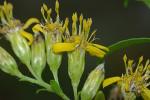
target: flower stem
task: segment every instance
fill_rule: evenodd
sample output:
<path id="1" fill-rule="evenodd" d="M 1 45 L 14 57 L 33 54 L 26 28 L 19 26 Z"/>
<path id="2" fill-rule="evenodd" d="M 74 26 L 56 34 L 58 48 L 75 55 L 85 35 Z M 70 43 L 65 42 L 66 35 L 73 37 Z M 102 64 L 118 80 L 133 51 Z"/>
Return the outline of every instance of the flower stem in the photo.
<path id="1" fill-rule="evenodd" d="M 74 100 L 78 100 L 78 96 L 77 89 L 77 85 L 74 85 L 73 83 L 73 88 L 74 96 Z"/>
<path id="2" fill-rule="evenodd" d="M 46 91 L 53 92 L 52 88 L 51 87 L 49 84 L 41 80 L 37 80 L 29 77 L 27 76 L 21 75 L 23 76 L 18 77 L 22 80 L 20 81 L 27 81 L 41 86 L 45 88 L 46 89 L 48 90 Z"/>
<path id="3" fill-rule="evenodd" d="M 47 91 L 55 93 L 60 96 L 63 100 L 71 100 L 62 92 L 59 94 L 54 91 L 53 90 L 51 87 L 51 85 L 47 83 L 42 80 L 37 80 L 29 77 L 27 76 L 21 75 L 18 77 L 22 80 L 20 81 L 25 81 L 30 82 L 34 84 L 36 84 L 45 88 L 46 91 L 47 89 Z"/>
<path id="4" fill-rule="evenodd" d="M 54 79 L 57 83 L 59 86 L 60 86 L 58 78 L 58 72 L 56 71 L 52 71 Z M 62 99 L 66 100 L 70 100 L 63 92 L 63 91 L 60 93 L 55 93 L 58 94 Z"/>
<path id="5" fill-rule="evenodd" d="M 58 84 L 59 86 L 58 75 L 57 71 L 52 71 L 54 79 Z"/>
<path id="6" fill-rule="evenodd" d="M 71 100 L 63 93 L 62 92 L 59 96 L 64 100 Z"/>
<path id="7" fill-rule="evenodd" d="M 41 80 L 41 78 L 39 78 L 33 70 L 31 66 L 32 65 L 26 65 L 28 69 L 35 79 L 36 77 L 37 80 Z"/>

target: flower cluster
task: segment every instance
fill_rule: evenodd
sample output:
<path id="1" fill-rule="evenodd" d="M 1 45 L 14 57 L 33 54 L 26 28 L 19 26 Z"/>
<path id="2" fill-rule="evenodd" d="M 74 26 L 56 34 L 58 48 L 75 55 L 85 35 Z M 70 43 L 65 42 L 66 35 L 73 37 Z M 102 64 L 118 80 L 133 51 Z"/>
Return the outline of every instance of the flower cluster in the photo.
<path id="1" fill-rule="evenodd" d="M 71 100 L 63 91 L 61 87 L 61 83 L 59 83 L 59 79 L 58 75 L 59 73 L 59 69 L 62 63 L 62 58 L 64 53 L 67 53 L 68 70 L 67 70 L 71 83 L 73 90 L 74 96 L 74 100 L 93 100 L 102 100 L 105 98 L 103 92 L 99 90 L 101 84 L 103 81 L 103 88 L 114 83 L 117 83 L 117 89 L 119 89 L 119 94 L 126 100 L 135 100 L 136 96 L 140 95 L 146 100 L 150 100 L 150 90 L 148 89 L 150 77 L 150 62 L 148 59 L 145 64 L 142 63 L 143 57 L 139 57 L 139 61 L 137 64 L 132 60 L 128 59 L 126 55 L 123 58 L 125 65 L 126 73 L 119 77 L 115 77 L 109 78 L 104 80 L 105 75 L 104 64 L 105 56 L 112 53 L 117 50 L 128 46 L 129 45 L 147 42 L 150 42 L 150 39 L 146 38 L 138 39 L 132 39 L 120 42 L 108 47 L 106 47 L 100 44 L 94 43 L 96 34 L 96 30 L 91 31 L 92 23 L 92 18 L 84 18 L 82 14 L 73 13 L 71 21 L 68 16 L 63 20 L 60 18 L 59 11 L 60 6 L 58 0 L 56 0 L 55 5 L 55 10 L 56 16 L 52 18 L 52 8 L 50 8 L 44 3 L 41 8 L 41 13 L 43 18 L 41 22 L 38 18 L 31 18 L 24 23 L 19 20 L 14 18 L 13 13 L 13 5 L 4 1 L 4 5 L 0 5 L 0 32 L 10 43 L 13 51 L 16 56 L 28 69 L 32 76 L 31 77 L 23 74 L 19 69 L 17 63 L 13 57 L 4 49 L 0 46 L 0 70 L 6 73 L 17 77 L 21 80 L 30 82 L 38 85 L 43 88 L 38 91 L 46 91 L 51 92 L 56 94 L 65 100 Z M 100 58 L 101 62 L 99 65 L 90 72 L 81 90 L 78 88 L 82 78 L 85 69 L 86 61 L 86 52 L 95 57 Z M 46 65 L 48 65 L 53 77 L 49 82 L 45 82 L 42 76 Z M 31 29 L 32 33 L 27 32 L 27 29 Z M 133 43 L 127 43 L 131 41 Z M 30 26 L 33 24 L 33 27 Z"/>
<path id="2" fill-rule="evenodd" d="M 150 85 L 149 81 L 150 77 L 150 62 L 148 59 L 145 64 L 142 63 L 143 59 L 143 56 L 140 57 L 138 62 L 137 64 L 134 62 L 135 61 L 130 59 L 128 60 L 126 55 L 125 54 L 123 58 L 124 62 L 126 71 L 125 75 L 124 73 L 121 77 L 113 77 L 105 79 L 103 83 L 103 87 L 105 87 L 114 83 L 116 82 L 119 84 L 117 84 L 120 89 L 122 94 L 124 97 L 128 97 L 127 94 L 129 93 L 133 93 L 138 96 L 139 95 L 141 95 L 144 99 L 145 100 L 149 100 L 150 98 L 149 93 L 150 95 L 150 90 L 148 88 L 149 84 Z M 136 69 L 135 67 L 136 65 Z"/>
<path id="3" fill-rule="evenodd" d="M 56 17 L 54 18 L 51 17 L 52 9 L 45 4 L 43 4 L 41 8 L 41 12 L 44 21 L 40 22 L 37 18 L 30 18 L 25 24 L 18 20 L 13 17 L 13 8 L 12 4 L 8 3 L 5 0 L 4 5 L 0 5 L 0 19 L 2 24 L 0 28 L 0 33 L 3 34 L 10 43 L 14 52 L 21 62 L 26 65 L 31 74 L 32 74 L 33 78 L 27 77 L 29 76 L 24 75 L 20 72 L 16 63 L 12 56 L 8 52 L 1 48 L 0 57 L 4 57 L 6 59 L 0 59 L 0 63 L 2 67 L 0 69 L 9 74 L 19 77 L 21 80 L 28 81 L 41 86 L 46 90 L 55 93 L 60 96 L 64 99 L 67 100 L 69 99 L 63 92 L 60 86 L 58 75 L 58 71 L 60 67 L 62 60 L 63 52 L 67 52 L 68 56 L 68 72 L 73 88 L 75 100 L 79 100 L 78 93 L 78 87 L 81 78 L 84 71 L 85 65 L 85 51 L 89 52 L 93 56 L 100 57 L 98 58 L 103 58 L 109 50 L 107 47 L 94 43 L 96 30 L 91 33 L 90 29 L 92 24 L 92 18 L 85 19 L 82 14 L 78 17 L 76 12 L 72 16 L 72 28 L 69 28 L 69 18 L 66 18 L 64 21 L 60 19 L 59 12 L 59 4 L 58 0 L 56 0 L 55 7 Z M 104 64 L 100 65 L 91 72 L 81 92 L 83 100 L 95 98 L 94 97 L 100 86 L 100 84 L 104 78 Z M 50 84 L 45 82 L 42 77 L 43 70 L 45 69 L 46 63 L 49 65 L 50 70 L 53 74 L 54 80 L 51 80 Z M 35 24 L 32 28 L 33 34 L 26 31 L 26 29 L 30 28 L 30 24 Z M 91 91 L 87 92 L 87 88 L 91 88 Z M 84 95 L 90 95 L 85 98 Z M 8 64 L 6 63 L 8 58 Z M 79 26 L 78 24 L 79 21 Z"/>

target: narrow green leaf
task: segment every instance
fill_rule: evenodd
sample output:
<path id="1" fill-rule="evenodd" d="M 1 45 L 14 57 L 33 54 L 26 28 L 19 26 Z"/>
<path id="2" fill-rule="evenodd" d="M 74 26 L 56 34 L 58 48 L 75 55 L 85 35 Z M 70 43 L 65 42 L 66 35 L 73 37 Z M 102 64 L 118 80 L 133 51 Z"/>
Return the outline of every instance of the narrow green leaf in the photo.
<path id="1" fill-rule="evenodd" d="M 130 38 L 132 39 L 128 39 L 120 41 L 109 46 L 108 45 L 109 51 L 106 55 L 107 56 L 113 54 L 113 53 L 126 48 L 134 45 L 138 45 L 146 43 L 150 43 L 150 38 Z M 103 59 L 99 59 L 98 62 L 98 64 L 103 62 L 104 61 L 104 57 Z"/>
<path id="2" fill-rule="evenodd" d="M 150 43 L 150 38 L 130 38 L 132 39 L 123 40 L 109 46 L 109 50 L 110 50 L 107 55 L 109 55 L 115 52 L 128 47 L 130 46 L 142 44 L 146 43 Z"/>
<path id="3" fill-rule="evenodd" d="M 150 9 L 150 0 L 143 0 L 143 1 Z"/>
<path id="4" fill-rule="evenodd" d="M 96 95 L 94 100 L 105 100 L 105 96 L 103 92 L 102 91 L 98 91 Z"/>

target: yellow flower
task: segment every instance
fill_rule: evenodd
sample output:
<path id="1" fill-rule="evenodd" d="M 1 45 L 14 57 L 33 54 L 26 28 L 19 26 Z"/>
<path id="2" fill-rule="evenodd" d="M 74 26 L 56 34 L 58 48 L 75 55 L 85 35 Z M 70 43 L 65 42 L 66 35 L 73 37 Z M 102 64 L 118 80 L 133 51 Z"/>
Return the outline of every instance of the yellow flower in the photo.
<path id="1" fill-rule="evenodd" d="M 78 20 L 77 13 L 74 13 L 72 17 L 72 35 L 69 31 L 68 26 L 69 21 L 68 18 L 66 18 L 65 23 L 63 29 L 64 29 L 66 34 L 64 34 L 64 41 L 66 42 L 62 43 L 57 43 L 53 45 L 53 51 L 56 53 L 66 52 L 70 52 L 76 50 L 77 48 L 81 48 L 85 50 L 91 54 L 91 55 L 103 58 L 105 56 L 106 52 L 110 51 L 109 50 L 108 48 L 101 45 L 92 43 L 94 41 L 95 37 L 93 38 L 94 34 L 95 36 L 96 31 L 92 32 L 91 36 L 89 33 L 90 33 L 90 28 L 92 24 L 92 20 L 91 18 L 85 19 L 84 19 L 82 14 L 80 15 L 79 20 L 79 25 L 78 27 L 77 26 Z M 80 27 L 79 28 L 79 29 L 77 28 Z"/>
<path id="2" fill-rule="evenodd" d="M 8 2 L 4 1 L 4 5 L 0 5 L 0 18 L 2 26 L 0 29 L 0 33 L 5 34 L 6 34 L 6 39 L 7 37 L 7 35 L 10 34 L 17 32 L 18 32 L 24 37 L 28 40 L 28 44 L 31 45 L 33 41 L 33 37 L 32 34 L 29 33 L 24 30 L 27 29 L 31 24 L 35 23 L 39 23 L 39 22 L 36 18 L 32 18 L 27 21 L 22 28 L 22 22 L 21 24 L 20 20 L 14 18 L 13 15 L 13 5 L 10 3 L 6 3 Z"/>
<path id="3" fill-rule="evenodd" d="M 133 67 L 135 67 L 135 63 L 134 60 L 130 60 L 130 59 L 128 60 L 126 55 L 125 54 L 123 58 L 125 65 L 126 73 L 121 76 L 123 77 L 113 77 L 105 79 L 103 83 L 103 88 L 104 88 L 112 84 L 117 82 L 118 84 L 118 86 L 120 86 L 123 93 L 127 93 L 131 92 L 142 96 L 144 99 L 145 100 L 150 100 L 150 98 L 149 93 L 150 95 L 150 90 L 147 88 L 150 84 L 149 80 L 150 78 L 150 61 L 148 60 L 147 59 L 145 66 L 143 63 L 142 65 L 143 57 L 143 56 L 140 57 L 138 62 L 137 65 L 136 69 Z"/>
<path id="4" fill-rule="evenodd" d="M 58 42 L 54 43 L 52 47 L 53 51 L 55 54 L 59 54 L 63 52 L 68 52 L 68 73 L 71 80 L 72 85 L 74 93 L 75 100 L 79 97 L 77 96 L 78 86 L 80 82 L 81 77 L 84 71 L 85 63 L 85 51 L 89 52 L 91 55 L 103 58 L 108 50 L 109 52 L 108 48 L 105 47 L 101 45 L 92 43 L 94 40 L 93 36 L 94 36 L 96 31 L 92 32 L 93 33 L 89 36 L 91 24 L 92 24 L 92 20 L 91 18 L 85 19 L 84 20 L 83 15 L 80 15 L 79 20 L 79 26 L 77 26 L 78 20 L 77 13 L 74 13 L 72 17 L 72 31 L 70 34 L 68 26 L 69 20 L 67 17 L 63 26 L 63 32 L 64 32 L 63 36 L 64 42 Z"/>
<path id="5" fill-rule="evenodd" d="M 41 24 L 36 24 L 32 29 L 35 34 L 40 33 L 42 33 L 44 35 L 45 39 L 46 48 L 47 62 L 50 68 L 50 69 L 52 72 L 55 79 L 55 81 L 59 82 L 58 81 L 58 78 L 57 73 L 61 63 L 62 59 L 62 54 L 57 54 L 53 52 L 52 48 L 53 44 L 57 43 L 61 43 L 62 41 L 62 34 L 64 33 L 65 27 L 64 27 L 67 23 L 68 22 L 63 23 L 60 19 L 59 16 L 59 4 L 58 0 L 56 0 L 55 6 L 56 18 L 54 19 L 51 17 L 52 9 L 47 7 L 46 3 L 45 5 L 44 3 L 42 7 L 41 8 L 41 12 L 45 22 L 39 23 Z M 64 25 L 62 24 L 66 24 Z"/>
<path id="6" fill-rule="evenodd" d="M 45 5 L 44 3 L 43 6 L 41 8 L 41 12 L 44 19 L 45 23 L 38 24 L 33 27 L 32 29 L 34 33 L 36 33 L 40 32 L 44 34 L 48 33 L 46 32 L 63 33 L 64 31 L 63 24 L 64 23 L 60 22 L 59 13 L 59 4 L 58 0 L 56 0 L 55 9 L 55 11 L 57 15 L 55 21 L 53 21 L 55 20 L 51 18 L 52 9 L 47 7 L 46 3 Z"/>
<path id="7" fill-rule="evenodd" d="M 24 30 L 27 29 L 31 24 L 35 23 L 39 23 L 39 22 L 36 18 L 32 18 L 30 19 L 24 24 L 21 23 L 20 20 L 14 18 L 13 15 L 13 5 L 4 1 L 4 5 L 0 5 L 0 20 L 1 22 L 0 33 L 5 35 L 6 39 L 10 42 L 13 50 L 16 55 L 22 62 L 23 63 L 28 66 L 30 65 L 30 61 L 31 57 L 30 53 L 30 49 L 29 45 L 31 45 L 33 41 L 33 37 L 32 34 L 29 33 Z"/>

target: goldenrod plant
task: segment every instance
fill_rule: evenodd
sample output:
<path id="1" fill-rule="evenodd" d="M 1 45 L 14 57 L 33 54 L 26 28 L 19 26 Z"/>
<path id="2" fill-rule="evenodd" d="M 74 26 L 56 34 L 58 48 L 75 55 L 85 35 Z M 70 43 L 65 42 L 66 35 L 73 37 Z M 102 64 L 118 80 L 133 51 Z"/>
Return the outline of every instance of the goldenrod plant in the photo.
<path id="1" fill-rule="evenodd" d="M 139 61 L 136 66 L 136 70 L 132 68 L 136 65 L 133 60 L 128 60 L 126 54 L 123 58 L 125 65 L 126 73 L 119 77 L 114 77 L 105 79 L 105 57 L 123 48 L 134 45 L 146 43 L 150 43 L 150 38 L 134 38 L 120 41 L 116 43 L 109 46 L 104 46 L 98 43 L 94 43 L 96 38 L 96 30 L 91 30 L 92 22 L 92 18 L 84 18 L 83 14 L 73 13 L 72 17 L 66 17 L 65 19 L 61 19 L 59 10 L 60 6 L 59 2 L 60 1 L 56 0 L 55 5 L 55 12 L 56 16 L 52 16 L 53 11 L 46 4 L 42 4 L 41 11 L 43 21 L 40 21 L 40 19 L 34 18 L 30 18 L 24 23 L 17 19 L 13 17 L 13 5 L 4 1 L 4 5 L 0 5 L 0 32 L 9 42 L 14 53 L 18 58 L 28 69 L 32 76 L 26 75 L 19 70 L 19 66 L 16 61 L 14 57 L 7 51 L 2 47 L 0 47 L 0 69 L 4 72 L 10 75 L 17 77 L 22 81 L 26 81 L 40 86 L 42 88 L 37 91 L 46 91 L 51 93 L 55 93 L 58 97 L 59 96 L 64 100 L 70 100 L 71 97 L 66 95 L 61 87 L 60 80 L 58 76 L 61 63 L 62 65 L 62 58 L 65 52 L 67 54 L 68 68 L 67 72 L 70 79 L 73 91 L 74 96 L 74 100 L 105 100 L 105 96 L 102 90 L 101 85 L 103 82 L 103 88 L 114 83 L 117 83 L 116 87 L 119 91 L 119 95 L 126 100 L 135 100 L 137 96 L 142 96 L 144 100 L 150 100 L 150 90 L 148 89 L 149 83 L 150 73 L 150 63 L 147 59 L 146 64 L 142 64 L 143 58 L 144 57 L 140 57 Z M 81 80 L 84 73 L 86 62 L 86 58 L 85 60 L 86 53 L 99 59 L 99 63 L 89 74 L 85 82 Z M 53 76 L 53 78 L 46 82 L 43 77 L 43 72 L 47 64 Z M 78 87 L 80 83 L 83 83 L 82 89 L 80 91 Z M 27 32 L 28 29 L 32 29 L 32 33 Z"/>

